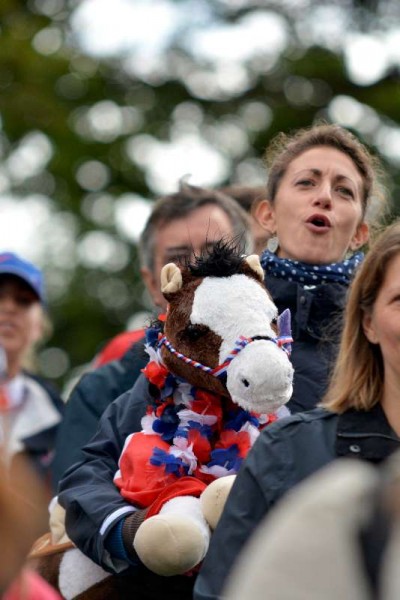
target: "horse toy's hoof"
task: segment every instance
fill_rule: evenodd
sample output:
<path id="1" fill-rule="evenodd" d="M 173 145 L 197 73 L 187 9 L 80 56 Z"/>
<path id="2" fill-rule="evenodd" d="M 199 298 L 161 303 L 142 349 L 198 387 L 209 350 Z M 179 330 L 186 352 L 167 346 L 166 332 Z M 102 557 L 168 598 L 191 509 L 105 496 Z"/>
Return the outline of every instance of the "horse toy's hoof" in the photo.
<path id="1" fill-rule="evenodd" d="M 182 574 L 194 568 L 204 557 L 208 548 L 209 541 L 195 521 L 189 517 L 177 515 L 166 515 L 158 514 L 144 521 L 136 533 L 133 546 L 140 559 L 147 568 L 159 575 L 170 576 Z"/>
<path id="2" fill-rule="evenodd" d="M 225 503 L 236 477 L 235 475 L 230 475 L 218 479 L 209 484 L 200 497 L 200 501 L 203 514 L 211 529 L 214 530 L 221 516 Z"/>

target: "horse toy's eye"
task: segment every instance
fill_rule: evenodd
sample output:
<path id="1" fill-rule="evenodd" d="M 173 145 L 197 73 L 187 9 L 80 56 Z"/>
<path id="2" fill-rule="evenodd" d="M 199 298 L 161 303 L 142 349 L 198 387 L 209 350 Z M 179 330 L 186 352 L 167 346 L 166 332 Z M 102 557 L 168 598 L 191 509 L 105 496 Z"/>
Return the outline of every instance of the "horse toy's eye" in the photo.
<path id="1" fill-rule="evenodd" d="M 190 324 L 185 328 L 184 333 L 185 337 L 191 342 L 195 342 L 206 334 L 208 330 L 209 329 L 205 326 Z"/>

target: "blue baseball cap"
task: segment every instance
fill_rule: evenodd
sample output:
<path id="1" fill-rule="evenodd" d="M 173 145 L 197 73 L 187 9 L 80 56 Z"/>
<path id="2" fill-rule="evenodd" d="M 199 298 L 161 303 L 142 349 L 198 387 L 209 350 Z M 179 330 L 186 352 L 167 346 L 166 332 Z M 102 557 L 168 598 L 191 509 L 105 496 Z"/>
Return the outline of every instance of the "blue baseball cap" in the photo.
<path id="1" fill-rule="evenodd" d="M 14 275 L 18 277 L 31 287 L 38 297 L 42 304 L 46 303 L 44 284 L 44 279 L 41 270 L 28 261 L 22 259 L 14 253 L 8 252 L 0 253 L 0 275 Z"/>

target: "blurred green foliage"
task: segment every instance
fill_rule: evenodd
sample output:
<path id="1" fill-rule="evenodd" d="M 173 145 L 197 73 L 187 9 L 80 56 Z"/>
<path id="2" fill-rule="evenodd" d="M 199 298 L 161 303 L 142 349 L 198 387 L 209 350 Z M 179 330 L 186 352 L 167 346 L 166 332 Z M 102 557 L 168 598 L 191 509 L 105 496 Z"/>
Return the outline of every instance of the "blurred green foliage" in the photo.
<path id="1" fill-rule="evenodd" d="M 310 125 L 316 119 L 331 119 L 328 108 L 336 97 L 348 97 L 371 109 L 379 125 L 354 131 L 377 152 L 376 137 L 381 126 L 397 128 L 400 118 L 400 90 L 398 68 L 393 68 L 371 85 L 357 85 L 348 76 L 342 50 L 323 47 L 315 43 L 303 43 L 297 26 L 303 15 L 291 2 L 240 2 L 204 1 L 219 23 L 235 23 L 263 8 L 275 12 L 284 20 L 289 31 L 287 47 L 274 58 L 260 55 L 243 63 L 249 83 L 231 92 L 225 89 L 213 95 L 204 82 L 204 89 L 186 84 L 190 74 L 212 70 L 206 59 L 196 57 L 180 40 L 178 31 L 165 52 L 158 73 L 153 76 L 141 76 L 126 68 L 124 57 L 94 58 L 78 47 L 69 18 L 79 2 L 34 0 L 3 0 L 0 5 L 0 78 L 1 156 L 5 163 L 29 133 L 40 132 L 48 138 L 52 149 L 51 158 L 41 171 L 30 176 L 9 178 L 9 191 L 23 204 L 32 193 L 50 198 L 54 204 L 53 215 L 73 225 L 75 244 L 64 257 L 55 257 L 50 248 L 43 258 L 43 266 L 50 281 L 64 272 L 57 266 L 60 261 L 72 265 L 62 294 L 50 294 L 50 306 L 54 329 L 50 346 L 66 350 L 71 368 L 65 373 L 56 373 L 55 380 L 61 386 L 70 370 L 90 360 L 105 341 L 123 329 L 132 313 L 149 308 L 138 277 L 136 248 L 130 239 L 122 239 L 111 212 L 110 218 L 94 219 L 89 209 L 100 193 L 115 199 L 128 192 L 152 200 L 157 194 L 143 164 L 130 158 L 126 143 L 147 136 L 162 141 L 170 141 L 177 107 L 196 107 L 202 116 L 201 130 L 229 161 L 231 171 L 221 185 L 239 180 L 240 166 L 250 160 L 259 161 L 271 137 L 279 132 Z M 120 243 L 128 258 L 112 269 L 88 266 L 78 251 L 79 245 L 88 233 L 101 231 Z M 102 136 L 85 131 L 85 114 L 103 100 L 133 111 L 125 114 L 129 126 Z M 374 28 L 387 26 L 390 13 L 382 14 L 380 2 L 348 2 L 344 3 L 351 27 L 365 33 Z M 244 152 L 229 152 L 218 142 L 217 128 L 224 122 L 239 124 L 250 142 Z M 98 161 L 105 169 L 104 184 L 99 188 L 82 185 L 76 172 L 88 161 Z M 398 158 L 383 156 L 389 174 L 395 214 L 400 214 Z M 268 118 L 256 126 L 242 116 L 245 107 L 255 111 L 260 104 L 268 107 Z M 300 2 L 310 11 L 323 2 Z M 188 1 L 175 2 L 183 11 L 187 10 Z M 103 283 L 107 278 L 111 281 L 105 292 Z M 118 302 L 112 303 L 113 289 Z"/>

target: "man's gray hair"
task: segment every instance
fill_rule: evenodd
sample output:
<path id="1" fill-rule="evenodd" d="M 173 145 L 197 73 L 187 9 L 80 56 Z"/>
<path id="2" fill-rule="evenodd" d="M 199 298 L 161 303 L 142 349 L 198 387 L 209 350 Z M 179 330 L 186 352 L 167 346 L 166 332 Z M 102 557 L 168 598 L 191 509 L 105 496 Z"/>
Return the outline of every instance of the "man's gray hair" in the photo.
<path id="1" fill-rule="evenodd" d="M 219 191 L 193 186 L 181 181 L 178 192 L 159 198 L 155 203 L 153 209 L 139 240 L 139 252 L 140 266 L 149 268 L 152 272 L 154 268 L 156 234 L 158 229 L 175 220 L 183 218 L 200 208 L 209 205 L 214 205 L 223 210 L 228 217 L 232 226 L 232 237 L 246 254 L 250 253 L 253 248 L 253 241 L 249 216 L 233 198 Z"/>

